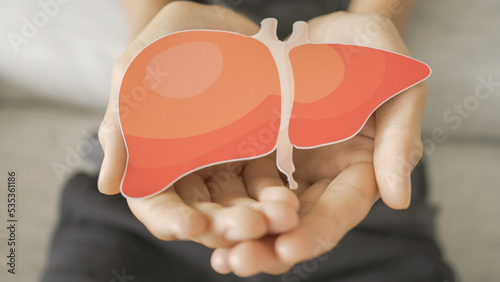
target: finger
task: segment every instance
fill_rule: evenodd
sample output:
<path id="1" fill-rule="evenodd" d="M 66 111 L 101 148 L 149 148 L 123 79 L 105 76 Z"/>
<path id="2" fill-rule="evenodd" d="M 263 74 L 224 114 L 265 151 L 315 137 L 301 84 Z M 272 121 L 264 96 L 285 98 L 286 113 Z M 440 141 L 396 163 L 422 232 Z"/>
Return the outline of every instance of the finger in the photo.
<path id="1" fill-rule="evenodd" d="M 295 263 L 318 256 L 332 249 L 345 234 L 362 220 L 367 214 L 378 196 L 372 162 L 365 162 L 355 164 L 347 168 L 332 182 L 327 186 L 327 181 L 319 184 L 327 187 L 312 210 L 302 218 L 299 227 L 288 233 L 280 235 L 277 239 L 276 244 L 276 250 L 278 255 L 281 260 L 291 263 Z"/>
<path id="2" fill-rule="evenodd" d="M 208 234 L 200 238 L 201 242 L 206 245 L 212 247 L 225 246 L 235 241 L 245 240 L 259 238 L 268 233 L 268 224 L 262 212 L 260 212 L 257 206 L 257 202 L 249 197 L 242 181 L 234 172 L 230 171 L 220 170 L 211 176 L 208 180 L 206 185 L 213 202 L 203 202 L 193 203 L 193 207 L 203 211 L 209 219 L 209 227 Z"/>
<path id="3" fill-rule="evenodd" d="M 347 167 L 355 163 L 364 162 L 371 162 L 373 159 L 373 138 L 360 135 L 358 135 L 351 139 L 337 144 L 313 149 L 302 150 L 298 150 L 297 154 L 300 158 L 300 163 L 297 163 L 297 170 L 296 174 L 310 183 L 315 183 L 325 178 L 334 178 Z"/>
<path id="4" fill-rule="evenodd" d="M 294 174 L 297 178 L 302 179 L 309 183 L 308 187 L 314 183 L 326 177 L 331 177 L 333 178 L 340 172 L 337 155 L 340 150 L 337 150 L 338 146 L 343 146 L 345 142 L 337 144 L 334 146 L 328 146 L 312 149 L 298 149 L 294 150 L 294 163 L 296 163 L 296 171 Z M 309 190 L 307 187 L 303 193 Z"/>
<path id="5" fill-rule="evenodd" d="M 207 220 L 199 211 L 185 204 L 175 191 L 175 189 L 168 189 L 163 192 L 152 197 L 137 199 L 126 199 L 131 210 L 134 214 L 146 227 L 154 236 L 162 240 L 188 239 L 197 237 L 204 232 L 207 227 Z"/>
<path id="6" fill-rule="evenodd" d="M 289 231 L 297 227 L 299 223 L 299 215 L 297 209 L 294 207 L 292 207 L 287 203 L 279 201 L 270 201 L 262 202 L 260 208 L 261 211 L 264 215 L 267 221 L 268 229 L 268 234 L 277 234 Z"/>
<path id="7" fill-rule="evenodd" d="M 115 194 L 120 192 L 120 185 L 125 169 L 127 154 L 119 122 L 118 111 L 118 97 L 119 89 L 122 77 L 129 62 L 133 57 L 129 58 L 126 51 L 114 65 L 111 77 L 111 87 L 107 110 L 99 129 L 98 137 L 104 153 L 104 158 L 100 170 L 98 182 L 98 188 L 101 193 L 108 194 Z"/>
<path id="8" fill-rule="evenodd" d="M 211 248 L 234 245 L 234 241 L 257 238 L 267 233 L 267 224 L 265 219 L 261 212 L 250 207 L 250 202 L 255 205 L 254 200 L 248 198 L 240 179 L 234 173 L 227 171 L 218 171 L 224 174 L 224 178 L 214 178 L 209 180 L 211 189 L 206 186 L 201 175 L 195 174 L 191 174 L 181 179 L 175 183 L 175 189 L 184 202 L 194 208 L 200 211 L 208 220 L 208 227 L 205 233 L 193 239 L 193 240 Z M 223 180 L 225 182 L 218 182 L 214 179 Z"/>
<path id="9" fill-rule="evenodd" d="M 125 168 L 127 156 L 125 146 L 118 123 L 117 117 L 110 117 L 113 115 L 117 115 L 116 112 L 111 112 L 109 109 L 99 129 L 99 140 L 104 152 L 104 158 L 101 166 L 97 185 L 100 192 L 106 194 L 116 194 L 120 192 L 120 186 Z"/>
<path id="10" fill-rule="evenodd" d="M 120 126 L 118 110 L 118 102 L 119 90 L 123 76 L 129 64 L 139 51 L 143 49 L 151 40 L 137 40 L 133 41 L 127 49 L 119 58 L 116 62 L 113 68 L 111 78 L 111 86 L 107 109 L 99 130 L 99 140 L 103 149 L 104 157 L 102 165 L 100 170 L 98 182 L 98 188 L 101 193 L 108 194 L 115 194 L 120 192 L 120 185 L 125 169 L 127 157 L 127 153 Z"/>
<path id="11" fill-rule="evenodd" d="M 299 215 L 302 217 L 306 215 L 315 205 L 328 186 L 332 182 L 332 178 L 323 178 L 317 182 L 312 185 L 299 196 L 300 204 Z"/>
<path id="12" fill-rule="evenodd" d="M 236 205 L 236 206 L 220 208 L 209 214 L 209 228 L 206 236 L 200 237 L 200 242 L 211 248 L 229 246 L 234 244 L 234 242 L 259 238 L 268 233 L 268 227 L 266 219 L 261 212 L 246 205 Z"/>
<path id="13" fill-rule="evenodd" d="M 411 189 L 410 176 L 412 171 L 422 156 L 423 150 L 421 139 L 421 123 L 427 95 L 426 83 L 421 83 L 409 89 L 390 100 L 376 111 L 376 132 L 374 156 L 374 164 L 377 181 L 382 199 L 389 207 L 397 209 L 407 208 L 410 203 Z"/>
<path id="14" fill-rule="evenodd" d="M 174 185 L 176 191 L 180 198 L 187 204 L 191 206 L 195 206 L 200 203 L 212 202 L 211 196 L 209 191 L 204 182 L 201 176 L 196 173 L 192 173 L 178 180 Z"/>
<path id="15" fill-rule="evenodd" d="M 265 215 L 268 221 L 269 227 L 269 233 L 274 234 L 288 231 L 297 226 L 299 220 L 298 215 L 299 202 L 295 193 L 283 184 L 278 171 L 275 158 L 260 158 L 248 163 L 243 172 L 243 177 L 249 195 L 253 198 L 259 201 L 260 205 L 258 206 Z"/>
<path id="16" fill-rule="evenodd" d="M 242 277 L 248 277 L 263 272 L 270 274 L 278 274 L 283 273 L 290 269 L 293 265 L 279 259 L 274 250 L 274 246 L 276 237 L 266 237 L 258 240 L 244 241 L 231 248 L 227 255 L 227 264 L 233 273 Z"/>
<path id="17" fill-rule="evenodd" d="M 293 209 L 298 210 L 299 204 L 297 197 L 293 191 L 286 186 L 284 184 L 280 177 L 280 175 L 276 165 L 275 154 L 270 157 L 267 157 L 254 160 L 247 164 L 243 172 L 243 179 L 247 188 L 247 192 L 252 198 L 262 202 L 266 201 L 269 202 L 279 201 L 289 205 Z"/>
<path id="18" fill-rule="evenodd" d="M 275 178 L 265 176 L 260 178 L 267 181 L 259 181 L 259 177 L 255 175 L 247 175 L 245 179 L 254 185 L 246 187 L 238 175 L 227 171 L 220 171 L 211 177 L 207 185 L 214 202 L 222 205 L 235 207 L 232 213 L 226 215 L 223 221 L 219 215 L 215 220 L 220 219 L 228 230 L 226 232 L 226 238 L 230 240 L 239 240 L 257 238 L 267 233 L 274 233 L 283 232 L 289 230 L 297 225 L 298 221 L 297 211 L 298 207 L 298 201 L 293 193 L 287 188 L 283 186 L 268 187 L 265 189 L 260 185 L 272 183 L 281 182 L 276 171 Z M 255 225 L 249 231 L 248 226 L 238 227 L 234 224 L 241 226 L 240 222 L 255 222 Z M 255 192 L 256 189 L 261 192 L 257 197 L 259 202 L 249 197 L 248 192 Z M 265 157 L 254 161 L 257 163 L 265 163 Z M 262 167 L 261 172 L 268 173 L 267 167 Z M 252 162 L 245 167 L 246 172 L 248 166 L 256 167 Z M 275 164 L 270 169 L 276 170 Z"/>
<path id="19" fill-rule="evenodd" d="M 231 269 L 228 262 L 228 258 L 230 249 L 228 248 L 218 248 L 213 251 L 213 252 L 211 256 L 210 262 L 213 269 L 217 272 L 221 274 L 227 274 L 231 272 Z"/>
<path id="20" fill-rule="evenodd" d="M 213 225 L 213 218 L 217 211 L 225 207 L 221 205 L 213 202 L 208 188 L 205 183 L 202 177 L 196 173 L 192 173 L 177 181 L 174 186 L 177 193 L 182 200 L 188 205 L 196 209 L 206 216 L 209 222 L 209 229 L 212 229 Z M 210 239 L 212 245 L 218 245 L 212 241 L 214 241 L 214 239 Z"/>
<path id="21" fill-rule="evenodd" d="M 248 193 L 253 199 L 259 200 L 259 195 L 262 189 L 271 186 L 285 186 L 283 182 L 280 177 L 279 172 L 277 167 L 275 154 L 250 161 L 245 167 L 242 174 L 243 179 L 247 188 Z"/>
<path id="22" fill-rule="evenodd" d="M 219 171 L 213 175 L 209 178 L 206 185 L 211 196 L 213 202 L 217 203 L 223 206 L 233 206 L 239 204 L 249 204 L 247 205 L 255 204 L 255 201 L 248 196 L 245 185 L 238 175 L 231 171 Z"/>

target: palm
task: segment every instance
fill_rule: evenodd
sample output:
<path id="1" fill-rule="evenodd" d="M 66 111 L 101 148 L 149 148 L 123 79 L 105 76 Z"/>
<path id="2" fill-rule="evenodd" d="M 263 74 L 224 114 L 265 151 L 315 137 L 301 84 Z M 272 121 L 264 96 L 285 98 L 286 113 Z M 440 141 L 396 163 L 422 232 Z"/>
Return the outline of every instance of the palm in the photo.
<path id="1" fill-rule="evenodd" d="M 260 239 L 241 242 L 230 248 L 220 248 L 215 250 L 212 256 L 212 266 L 220 273 L 233 272 L 241 276 L 248 276 L 261 272 L 275 274 L 285 272 L 296 263 L 322 254 L 333 248 L 344 235 L 364 218 L 380 194 L 386 203 L 393 208 L 405 208 L 409 203 L 409 173 L 422 154 L 420 138 L 420 122 L 426 97 L 426 84 L 420 84 L 395 97 L 377 110 L 358 135 L 345 142 L 316 149 L 294 151 L 294 162 L 297 169 L 294 175 L 300 184 L 297 192 L 300 202 L 299 214 L 301 218 L 298 227 L 289 232 Z M 314 19 L 309 22 L 309 40 L 314 43 L 343 43 L 367 46 L 407 54 L 407 51 L 395 27 L 386 19 L 363 15 L 354 15 L 346 13 L 335 13 Z M 374 19 L 379 19 L 375 23 L 379 29 L 378 34 L 368 38 L 367 42 L 357 42 L 355 30 L 364 30 L 369 24 L 373 25 Z"/>
<path id="2" fill-rule="evenodd" d="M 206 168 L 190 174 L 177 181 L 174 186 L 159 194 L 145 199 L 129 199 L 128 203 L 132 211 L 149 229 L 156 237 L 165 240 L 187 239 L 198 242 L 212 248 L 234 245 L 238 241 L 260 238 L 267 234 L 283 233 L 296 227 L 298 223 L 297 211 L 299 206 L 298 201 L 294 194 L 283 185 L 276 169 L 273 174 L 269 167 L 274 165 L 273 156 L 266 156 L 252 161 L 228 163 Z"/>
<path id="3" fill-rule="evenodd" d="M 299 215 L 301 219 L 297 228 L 288 232 L 265 237 L 260 239 L 241 242 L 230 248 L 217 248 L 212 257 L 213 268 L 222 273 L 233 272 L 241 276 L 248 276 L 259 272 L 276 273 L 283 273 L 295 263 L 319 255 L 330 250 L 322 247 L 322 242 L 337 242 L 350 229 L 359 223 L 365 216 L 371 206 L 378 197 L 372 163 L 374 146 L 373 130 L 374 122 L 373 117 L 358 135 L 345 142 L 313 149 L 301 150 L 294 150 L 294 161 L 296 168 L 294 175 L 300 187 L 295 192 L 300 202 Z M 245 173 L 259 179 L 259 174 L 252 166 L 247 166 Z M 273 170 L 277 170 L 275 165 Z"/>

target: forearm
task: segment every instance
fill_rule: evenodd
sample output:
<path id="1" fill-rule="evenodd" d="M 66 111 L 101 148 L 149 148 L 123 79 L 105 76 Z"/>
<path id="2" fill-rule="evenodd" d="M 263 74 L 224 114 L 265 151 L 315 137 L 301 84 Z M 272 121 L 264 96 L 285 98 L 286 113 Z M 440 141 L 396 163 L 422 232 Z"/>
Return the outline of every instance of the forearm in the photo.
<path id="1" fill-rule="evenodd" d="M 125 7 L 129 16 L 130 25 L 131 31 L 131 39 L 135 38 L 149 23 L 160 10 L 166 5 L 171 2 L 176 0 L 122 0 Z"/>
<path id="2" fill-rule="evenodd" d="M 349 8 L 349 12 L 356 13 L 365 14 L 374 13 L 385 16 L 391 19 L 401 34 L 403 32 L 408 20 L 412 10 L 415 0 L 352 0 Z"/>

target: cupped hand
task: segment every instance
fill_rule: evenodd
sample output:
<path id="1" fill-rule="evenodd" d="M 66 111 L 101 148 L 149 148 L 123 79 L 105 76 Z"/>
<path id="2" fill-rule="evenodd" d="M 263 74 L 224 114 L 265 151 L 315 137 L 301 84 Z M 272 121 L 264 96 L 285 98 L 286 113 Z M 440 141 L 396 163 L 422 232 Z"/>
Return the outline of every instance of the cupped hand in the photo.
<path id="1" fill-rule="evenodd" d="M 294 193 L 284 187 L 278 173 L 268 173 L 267 166 L 275 163 L 272 155 L 251 161 L 217 166 L 199 171 L 186 176 L 164 192 L 145 199 L 128 199 L 129 207 L 136 217 L 157 237 L 164 240 L 187 239 L 199 242 L 210 247 L 230 246 L 238 241 L 259 238 L 265 235 L 288 231 L 298 224 L 298 201 Z M 166 5 L 116 62 L 112 75 L 110 96 L 107 110 L 99 131 L 99 138 L 105 154 L 99 177 L 98 186 L 101 192 L 107 194 L 118 194 L 126 163 L 126 151 L 118 119 L 117 106 L 120 83 L 126 68 L 137 53 L 154 40 L 173 32 L 190 29 L 206 29 L 231 31 L 247 35 L 254 35 L 260 28 L 244 16 L 222 7 L 198 4 L 185 1 L 179 1 Z M 245 167 L 254 167 L 263 170 L 259 181 L 244 175 Z"/>
<path id="2" fill-rule="evenodd" d="M 422 82 L 394 97 L 377 109 L 374 115 L 375 121 L 374 130 L 374 166 L 377 184 L 381 197 L 388 206 L 395 209 L 402 209 L 409 207 L 411 191 L 410 176 L 413 169 L 418 163 L 422 156 L 423 150 L 421 139 L 421 123 L 427 96 L 427 83 Z M 408 51 L 396 28 L 389 18 L 378 15 L 363 15 L 344 12 L 338 12 L 313 19 L 309 23 L 309 40 L 314 43 L 341 43 L 365 46 L 391 51 L 410 56 Z"/>
<path id="3" fill-rule="evenodd" d="M 295 177 L 300 186 L 296 192 L 299 196 L 300 206 L 299 210 L 300 220 L 298 227 L 290 231 L 279 234 L 266 236 L 260 239 L 247 240 L 230 247 L 217 248 L 212 255 L 211 263 L 213 268 L 220 273 L 226 273 L 233 272 L 240 276 L 249 276 L 262 272 L 273 274 L 280 274 L 291 268 L 294 264 L 320 255 L 331 250 L 346 233 L 360 222 L 367 214 L 374 202 L 379 198 L 373 165 L 374 138 L 373 134 L 374 119 L 372 118 L 358 135 L 351 139 L 341 143 L 320 148 L 294 151 L 294 160 L 296 167 Z M 258 175 L 259 171 L 254 171 L 254 167 L 248 166 L 244 172 L 248 175 Z"/>
<path id="4" fill-rule="evenodd" d="M 299 218 L 298 214 L 299 202 L 296 196 L 289 188 L 285 187 L 276 168 L 274 153 L 251 161 L 227 163 L 209 167 L 192 173 L 177 181 L 174 186 L 152 197 L 140 199 L 127 199 L 130 208 L 137 218 L 143 222 L 153 235 L 162 240 L 191 240 L 212 248 L 231 246 L 241 241 L 260 238 L 270 234 L 280 234 L 291 230 L 297 226 Z"/>
<path id="5" fill-rule="evenodd" d="M 229 248 L 219 248 L 214 251 L 211 261 L 213 269 L 221 273 L 233 272 L 241 276 L 249 276 L 262 272 L 273 274 L 283 273 L 299 262 L 318 256 L 331 250 L 347 232 L 361 222 L 380 195 L 387 205 L 397 209 L 406 208 L 410 201 L 410 173 L 422 156 L 422 146 L 420 138 L 422 116 L 427 95 L 426 83 L 420 83 L 393 98 L 380 107 L 368 121 L 360 133 L 348 141 L 315 149 L 294 151 L 295 177 L 299 183 L 300 214 L 301 218 L 298 227 L 291 231 L 258 239 L 241 242 Z M 314 43 L 342 43 L 360 45 L 382 49 L 408 55 L 407 50 L 395 27 L 389 20 L 377 15 L 357 15 L 344 12 L 337 12 L 332 14 L 316 18 L 309 22 L 309 40 Z M 250 166 L 246 174 L 252 174 Z M 365 38 L 362 42 L 358 38 Z"/>

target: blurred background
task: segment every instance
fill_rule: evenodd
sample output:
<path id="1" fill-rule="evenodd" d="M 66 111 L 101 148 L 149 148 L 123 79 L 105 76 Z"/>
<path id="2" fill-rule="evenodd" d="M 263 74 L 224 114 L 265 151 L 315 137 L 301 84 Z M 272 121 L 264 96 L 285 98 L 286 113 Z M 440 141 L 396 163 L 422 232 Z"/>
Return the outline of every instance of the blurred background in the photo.
<path id="1" fill-rule="evenodd" d="M 128 23 L 119 0 L 97 1 L 72 0 L 44 1 L 27 0 L 17 1 L 1 0 L 0 9 L 0 182 L 7 183 L 6 171 L 15 170 L 18 178 L 17 205 L 18 274 L 7 276 L 5 262 L 0 266 L 0 281 L 36 281 L 45 264 L 51 233 L 58 219 L 57 210 L 61 187 L 70 175 L 81 170 L 97 173 L 97 166 L 88 159 L 99 154 L 99 147 L 92 139 L 103 115 L 107 102 L 111 69 L 114 62 L 128 44 Z M 447 259 L 458 273 L 461 281 L 500 281 L 500 207 L 497 203 L 500 198 L 500 50 L 500 2 L 493 0 L 442 0 L 438 1 L 419 1 L 405 38 L 413 57 L 429 64 L 434 72 L 429 80 L 430 94 L 424 118 L 424 143 L 432 202 L 438 209 L 437 234 Z M 8 229 L 1 227 L 0 232 L 0 254 L 4 259 L 7 252 Z M 3 188 L 0 194 L 0 220 L 6 222 L 5 206 L 7 193 Z M 58 4 L 49 9 L 42 3 L 52 2 Z"/>

